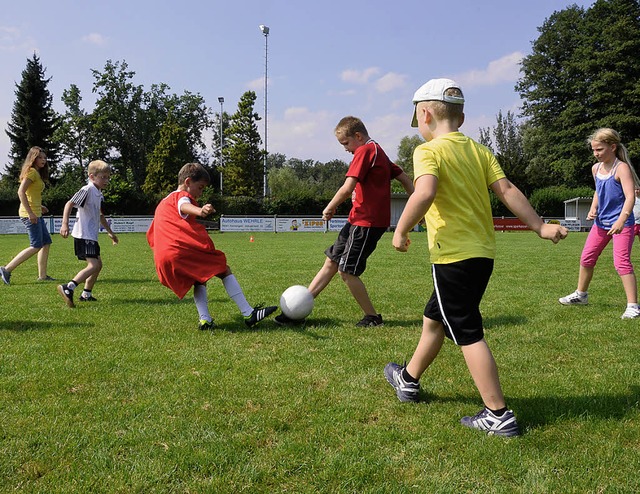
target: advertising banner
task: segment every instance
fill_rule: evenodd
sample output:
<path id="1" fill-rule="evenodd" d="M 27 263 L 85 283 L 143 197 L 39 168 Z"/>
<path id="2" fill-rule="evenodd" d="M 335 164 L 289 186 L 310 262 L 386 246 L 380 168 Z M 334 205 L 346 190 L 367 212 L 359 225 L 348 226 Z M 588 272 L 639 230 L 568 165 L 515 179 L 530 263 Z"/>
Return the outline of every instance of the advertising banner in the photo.
<path id="1" fill-rule="evenodd" d="M 220 231 L 223 232 L 243 231 L 250 232 L 258 232 L 275 231 L 275 217 L 232 217 L 222 216 L 220 219 Z"/>
<path id="2" fill-rule="evenodd" d="M 326 232 L 326 222 L 320 218 L 287 217 L 276 217 L 276 232 Z"/>

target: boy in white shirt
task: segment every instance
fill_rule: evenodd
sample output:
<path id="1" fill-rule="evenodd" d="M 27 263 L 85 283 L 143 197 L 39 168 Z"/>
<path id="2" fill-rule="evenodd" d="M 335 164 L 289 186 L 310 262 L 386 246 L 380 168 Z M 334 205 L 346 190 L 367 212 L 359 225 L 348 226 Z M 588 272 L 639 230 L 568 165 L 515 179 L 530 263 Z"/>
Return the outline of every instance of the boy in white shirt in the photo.
<path id="1" fill-rule="evenodd" d="M 67 284 L 60 285 L 56 288 L 69 308 L 74 308 L 73 294 L 75 289 L 80 283 L 84 282 L 84 289 L 79 299 L 82 303 L 96 301 L 92 294 L 92 289 L 102 268 L 98 238 L 99 230 L 102 225 L 114 244 L 118 244 L 118 239 L 111 229 L 102 212 L 101 205 L 104 198 L 101 191 L 108 184 L 110 176 L 110 166 L 102 160 L 95 160 L 88 165 L 89 183 L 81 188 L 65 205 L 60 233 L 63 238 L 67 238 L 69 234 L 69 217 L 73 207 L 77 208 L 77 218 L 71 234 L 74 238 L 74 246 L 75 254 L 79 260 L 86 260 L 87 266 L 83 269 Z"/>

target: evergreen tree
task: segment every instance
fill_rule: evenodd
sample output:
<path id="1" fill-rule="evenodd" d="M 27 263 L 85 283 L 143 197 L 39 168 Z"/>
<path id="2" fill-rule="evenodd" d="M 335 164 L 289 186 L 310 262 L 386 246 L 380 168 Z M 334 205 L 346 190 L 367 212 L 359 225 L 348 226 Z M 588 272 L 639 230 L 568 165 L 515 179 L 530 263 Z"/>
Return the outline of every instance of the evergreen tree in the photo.
<path id="1" fill-rule="evenodd" d="M 194 161 L 194 157 L 191 148 L 188 143 L 187 133 L 176 121 L 170 112 L 161 128 L 159 141 L 151 153 L 150 153 L 146 179 L 142 187 L 143 192 L 150 195 L 165 195 L 176 189 L 179 171 L 184 164 Z"/>
<path id="2" fill-rule="evenodd" d="M 38 56 L 34 53 L 33 57 L 27 60 L 27 64 L 22 73 L 22 80 L 16 85 L 15 98 L 11 119 L 6 132 L 11 141 L 10 162 L 4 175 L 16 186 L 19 180 L 20 171 L 29 149 L 33 146 L 39 146 L 46 150 L 50 174 L 55 174 L 58 157 L 58 147 L 53 138 L 55 132 L 59 125 L 59 120 L 52 106 L 52 96 L 47 87 L 51 79 L 45 79 L 45 70 L 41 64 Z"/>
<path id="3" fill-rule="evenodd" d="M 242 96 L 239 102 L 237 112 L 230 117 L 229 125 L 225 134 L 225 154 L 224 185 L 225 195 L 240 195 L 256 197 L 261 197 L 263 190 L 263 161 L 264 151 L 260 149 L 261 141 L 256 122 L 260 120 L 259 116 L 254 110 L 256 95 L 254 91 L 247 91 Z"/>

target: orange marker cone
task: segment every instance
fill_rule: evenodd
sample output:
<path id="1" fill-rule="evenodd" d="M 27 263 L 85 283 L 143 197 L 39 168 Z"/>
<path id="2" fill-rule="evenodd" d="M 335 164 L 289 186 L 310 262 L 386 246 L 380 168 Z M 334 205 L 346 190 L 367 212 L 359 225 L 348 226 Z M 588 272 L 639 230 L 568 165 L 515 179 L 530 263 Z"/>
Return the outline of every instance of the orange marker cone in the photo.
<path id="1" fill-rule="evenodd" d="M 251 235 L 250 238 L 249 242 L 250 240 L 250 242 L 254 242 L 255 240 L 253 235 Z"/>

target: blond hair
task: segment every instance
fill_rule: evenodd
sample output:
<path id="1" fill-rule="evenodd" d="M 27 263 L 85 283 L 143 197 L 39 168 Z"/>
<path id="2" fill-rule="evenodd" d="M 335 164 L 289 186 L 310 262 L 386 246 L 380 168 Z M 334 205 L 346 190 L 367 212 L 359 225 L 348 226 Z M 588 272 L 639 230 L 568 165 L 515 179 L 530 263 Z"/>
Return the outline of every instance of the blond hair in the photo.
<path id="1" fill-rule="evenodd" d="M 24 180 L 27 176 L 35 164 L 35 160 L 38 158 L 41 153 L 46 155 L 43 149 L 37 146 L 32 146 L 28 152 L 22 167 L 20 175 L 20 181 Z M 40 176 L 43 181 L 48 181 L 48 163 L 45 163 L 45 166 L 42 168 L 37 170 Z"/>
<path id="2" fill-rule="evenodd" d="M 593 141 L 600 142 L 609 145 L 615 145 L 615 154 L 618 159 L 619 160 L 627 164 L 633 176 L 634 184 L 636 188 L 640 187 L 640 180 L 630 160 L 628 150 L 621 141 L 621 138 L 618 132 L 611 128 L 599 128 L 589 136 L 586 143 L 590 146 Z"/>
<path id="3" fill-rule="evenodd" d="M 452 103 L 441 101 L 428 100 L 424 102 L 437 120 L 456 120 L 462 117 L 464 110 L 464 104 Z M 447 96 L 452 96 L 460 98 L 463 98 L 463 92 L 458 88 L 453 87 L 448 89 L 443 93 Z"/>
<path id="4" fill-rule="evenodd" d="M 88 168 L 88 175 L 96 175 L 102 173 L 106 173 L 111 174 L 111 166 L 102 160 L 94 160 L 89 163 Z"/>

